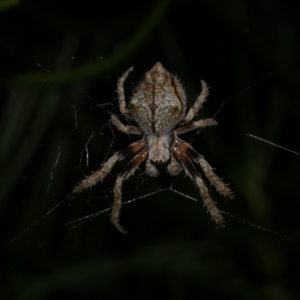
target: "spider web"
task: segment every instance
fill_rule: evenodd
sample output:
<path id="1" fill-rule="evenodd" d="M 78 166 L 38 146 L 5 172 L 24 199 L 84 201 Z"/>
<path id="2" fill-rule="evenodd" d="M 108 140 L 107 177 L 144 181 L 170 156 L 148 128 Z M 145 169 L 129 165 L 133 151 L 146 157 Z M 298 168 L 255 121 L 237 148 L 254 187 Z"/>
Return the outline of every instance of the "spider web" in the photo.
<path id="1" fill-rule="evenodd" d="M 100 124 L 97 131 L 92 131 L 78 153 L 78 164 L 72 171 L 75 169 L 79 170 L 81 175 L 79 179 L 84 175 L 89 175 L 91 171 L 99 168 L 103 162 L 107 160 L 112 153 L 116 151 L 115 143 L 116 139 L 116 135 L 121 136 L 111 126 L 109 122 L 105 122 L 104 124 Z M 159 187 L 157 180 L 147 177 L 142 170 L 138 175 L 133 175 L 133 181 L 136 187 L 126 191 L 123 195 L 125 199 L 123 205 L 127 205 L 137 201 L 167 192 L 178 194 L 185 198 L 195 201 L 202 200 L 174 188 L 174 182 L 177 180 L 171 179 L 169 187 Z M 83 203 L 97 202 L 98 203 L 104 202 L 106 207 L 98 211 L 85 215 L 80 211 L 80 216 L 72 220 L 64 221 L 61 228 L 65 227 L 67 230 L 71 230 L 87 221 L 103 215 L 109 214 L 111 210 L 113 183 L 113 179 L 110 184 L 100 183 L 98 186 L 97 193 L 101 190 L 101 195 L 93 196 L 82 195 Z M 58 165 L 62 164 L 68 151 L 64 149 L 64 140 L 57 142 L 56 148 L 54 145 L 52 164 L 49 165 L 46 177 L 47 184 L 46 191 L 46 195 L 56 195 L 53 191 L 52 183 L 60 176 L 57 170 Z M 71 193 L 55 204 L 33 223 L 27 227 L 4 245 L 1 250 L 2 251 L 23 236 L 29 231 L 45 222 L 48 217 L 62 206 L 66 205 L 70 207 L 74 206 L 75 196 Z M 93 163 L 93 167 L 91 170 L 90 157 L 90 144 L 95 143 L 101 143 L 100 138 L 108 135 L 110 141 L 106 150 L 104 150 L 105 155 L 101 159 L 97 168 L 97 163 Z M 254 82 L 238 93 L 223 102 L 215 112 L 214 119 L 218 116 L 225 105 L 241 96 L 249 90 L 262 83 L 289 63 L 285 63 L 271 72 Z M 100 110 L 105 111 L 108 117 L 116 110 L 117 105 L 117 101 L 109 101 L 103 104 L 99 104 L 96 97 L 95 98 L 81 92 L 86 99 L 93 110 Z M 78 117 L 79 113 L 76 105 L 71 105 L 69 110 L 73 117 L 69 132 L 73 134 L 77 131 L 85 127 L 83 123 L 78 121 Z M 254 227 L 292 239 L 292 237 L 251 223 L 229 213 L 221 210 L 226 215 Z M 11 46 L 11 51 L 20 57 L 33 67 L 38 69 L 52 73 L 40 64 L 31 62 L 21 53 L 16 52 Z M 267 142 L 272 145 L 279 147 L 294 154 L 299 155 L 299 153 L 272 143 L 248 133 L 248 136 Z M 61 96 L 53 89 L 51 85 L 47 85 L 52 96 L 61 100 Z M 23 180 L 27 182 L 35 179 L 37 175 L 22 175 Z M 194 141 L 202 130 L 199 130 L 189 138 Z M 116 83 L 116 79 L 113 83 L 109 77 L 107 81 L 112 88 Z M 127 145 L 134 140 L 129 136 L 125 138 Z M 142 188 L 146 181 L 151 183 L 152 187 Z M 107 177 L 116 178 L 117 171 L 115 171 Z M 30 200 L 23 199 L 23 203 Z M 98 157 L 94 157 L 93 160 L 98 160 Z M 2 112 L 6 112 L 4 106 Z"/>
<path id="2" fill-rule="evenodd" d="M 115 229 L 109 224 L 109 216 L 113 199 L 113 186 L 117 174 L 125 166 L 126 162 L 118 164 L 102 183 L 76 197 L 71 194 L 73 187 L 85 176 L 96 170 L 114 153 L 135 140 L 135 138 L 116 131 L 108 122 L 111 113 L 118 113 L 115 90 L 117 79 L 121 74 L 116 72 L 109 77 L 101 79 L 103 86 L 107 86 L 107 90 L 90 91 L 85 83 L 80 82 L 75 91 L 62 91 L 50 83 L 45 82 L 45 97 L 56 103 L 57 107 L 64 106 L 65 122 L 60 121 L 59 125 L 53 124 L 53 136 L 49 139 L 44 137 L 39 145 L 30 140 L 24 140 L 24 157 L 29 156 L 28 148 L 35 149 L 34 153 L 45 153 L 45 158 L 38 156 L 38 161 L 30 160 L 33 165 L 27 166 L 18 176 L 18 193 L 11 193 L 10 199 L 14 199 L 15 206 L 9 211 L 3 222 L 11 229 L 3 237 L 0 255 L 4 256 L 16 244 L 25 249 L 24 254 L 16 253 L 16 261 L 14 267 L 21 261 L 52 244 L 53 238 L 49 232 L 54 229 L 58 239 L 63 238 L 71 232 L 79 235 L 92 230 L 94 238 L 97 234 L 96 228 L 102 233 L 107 230 L 112 235 Z M 213 231 L 216 227 L 210 222 L 210 218 L 202 208 L 202 203 L 197 190 L 191 181 L 182 174 L 176 178 L 172 178 L 162 172 L 158 179 L 149 178 L 144 174 L 143 167 L 125 184 L 123 189 L 124 205 L 121 215 L 121 221 L 126 229 L 130 226 L 130 233 L 135 231 L 135 224 L 139 224 L 143 215 L 146 220 L 141 224 L 156 222 L 146 215 L 148 209 L 154 218 L 155 211 L 161 206 L 166 215 L 165 220 L 158 221 L 160 230 L 166 222 L 165 231 L 181 225 L 176 223 L 183 205 L 194 216 L 192 209 L 204 219 L 202 224 Z M 217 87 L 211 84 L 211 95 L 205 104 L 217 119 L 220 125 L 214 129 L 207 129 L 188 134 L 184 139 L 192 143 L 196 149 L 207 158 L 210 164 L 216 167 L 216 172 L 223 177 L 225 182 L 230 182 L 230 176 L 225 176 L 226 165 L 214 161 L 214 157 L 205 151 L 205 141 L 211 138 L 209 131 L 213 130 L 226 137 L 229 133 L 224 131 L 223 124 L 229 122 L 229 110 L 234 111 L 234 125 L 241 121 L 235 107 L 246 98 L 249 92 L 256 92 L 257 87 L 268 86 L 277 75 L 289 68 L 293 61 L 285 59 L 284 63 L 271 67 L 271 71 L 264 72 L 255 79 L 250 78 L 238 92 L 233 92 L 233 96 L 216 94 Z M 270 223 L 265 224 L 263 214 L 252 219 L 240 202 L 241 196 L 237 185 L 230 185 L 236 194 L 236 200 L 223 203 L 221 197 L 210 188 L 214 199 L 218 200 L 218 206 L 225 215 L 233 219 L 227 218 L 228 226 L 240 226 L 241 222 L 246 222 L 242 229 L 248 234 L 246 227 L 256 227 L 270 233 L 287 232 L 287 235 L 280 233 L 283 237 L 297 236 L 297 231 L 293 230 L 292 225 L 276 227 L 275 231 L 267 229 Z M 9 45 L 1 45 L 12 56 L 13 60 L 25 62 L 36 74 L 45 71 L 51 74 L 51 69 L 38 62 L 32 62 L 26 55 Z M 247 135 L 262 137 L 260 130 L 248 132 L 241 132 L 239 143 L 234 146 L 238 149 L 241 143 L 250 143 L 249 149 L 265 147 L 253 141 Z M 11 90 L 9 99 L 19 105 L 18 98 L 21 94 L 28 93 L 30 97 L 38 99 L 39 91 Z M 132 87 L 138 82 L 138 78 L 147 70 L 137 66 L 136 74 L 127 83 L 127 103 Z M 11 107 L 8 100 L 1 110 L 4 122 L 8 122 L 4 117 L 11 108 L 16 115 L 22 114 L 24 107 Z M 44 114 L 33 105 L 29 116 L 33 117 L 32 126 L 37 127 Z M 298 155 L 297 144 L 290 139 L 280 137 L 275 140 L 287 147 L 295 148 L 294 154 Z M 214 77 L 227 56 L 223 55 L 216 63 L 211 76 Z M 16 124 L 13 133 L 6 138 L 17 139 L 26 132 L 18 130 Z M 197 93 L 187 87 L 186 90 L 190 105 Z M 57 130 L 58 126 L 63 126 L 68 134 L 60 137 Z M 96 119 L 92 127 L 87 127 L 85 121 L 88 117 Z M 283 158 L 291 164 L 296 162 L 286 154 Z M 42 186 L 34 194 L 29 191 L 36 185 Z M 22 212 L 32 211 L 30 217 L 22 218 Z M 76 56 L 68 52 L 69 59 L 76 62 Z M 83 106 L 74 98 L 85 98 Z M 207 113 L 204 108 L 199 114 L 200 119 Z M 260 113 L 265 114 L 266 106 L 262 105 Z M 263 137 L 272 142 L 272 136 L 267 135 Z M 281 156 L 273 145 L 276 157 Z M 37 196 L 41 200 L 39 205 L 35 200 Z M 171 72 L 177 72 L 180 79 L 179 71 L 170 69 Z M 281 128 L 285 131 L 287 127 L 282 124 Z M 190 203 L 186 204 L 186 199 L 191 199 Z M 229 143 L 235 142 L 229 137 Z M 174 198 L 165 202 L 165 198 Z M 66 99 L 72 99 L 65 104 Z M 96 115 L 101 115 L 100 121 Z M 247 156 L 252 156 L 250 150 Z M 24 120 L 23 126 L 28 125 Z M 240 211 L 234 207 L 241 207 Z M 30 247 L 23 247 L 28 243 Z M 199 141 L 204 143 L 203 148 Z M 227 87 L 222 87 L 223 92 Z M 77 42 L 71 39 L 71 43 Z M 162 217 L 160 212 L 158 219 Z M 140 228 L 139 233 L 144 232 Z M 22 155 L 17 153 L 21 159 Z"/>

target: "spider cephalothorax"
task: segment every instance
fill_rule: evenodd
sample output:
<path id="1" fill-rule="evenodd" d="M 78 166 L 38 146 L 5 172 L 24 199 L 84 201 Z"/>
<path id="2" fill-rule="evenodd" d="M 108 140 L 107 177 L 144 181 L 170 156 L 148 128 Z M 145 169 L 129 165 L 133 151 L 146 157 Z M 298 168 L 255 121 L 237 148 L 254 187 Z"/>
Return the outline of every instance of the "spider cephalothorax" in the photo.
<path id="1" fill-rule="evenodd" d="M 179 135 L 188 131 L 207 126 L 218 125 L 214 119 L 204 119 L 196 121 L 192 121 L 209 93 L 206 82 L 202 81 L 202 91 L 194 104 L 185 115 L 186 97 L 181 84 L 177 78 L 163 67 L 158 61 L 151 70 L 145 73 L 144 77 L 133 93 L 128 109 L 126 106 L 124 90 L 124 82 L 133 68 L 128 69 L 118 81 L 118 95 L 120 112 L 126 117 L 136 122 L 138 126 L 127 126 L 121 123 L 116 116 L 111 115 L 111 122 L 120 130 L 128 134 L 142 135 L 144 137 L 139 141 L 131 144 L 124 149 L 116 153 L 104 163 L 101 169 L 86 178 L 72 192 L 77 193 L 101 181 L 111 170 L 115 163 L 134 153 L 137 153 L 122 173 L 118 175 L 114 189 L 114 202 L 112 210 L 111 221 L 115 227 L 123 233 L 127 233 L 119 224 L 122 195 L 121 190 L 123 181 L 129 178 L 143 161 L 146 161 L 145 167 L 146 173 L 150 176 L 156 176 L 158 172 L 157 165 L 166 163 L 168 171 L 171 175 L 177 175 L 183 169 L 195 183 L 199 189 L 205 205 L 213 218 L 218 225 L 222 225 L 223 219 L 219 211 L 210 196 L 207 188 L 194 164 L 199 164 L 208 180 L 225 197 L 232 198 L 232 192 L 213 171 L 212 167 L 207 163 L 203 156 L 194 150 L 189 144 L 178 138 Z"/>

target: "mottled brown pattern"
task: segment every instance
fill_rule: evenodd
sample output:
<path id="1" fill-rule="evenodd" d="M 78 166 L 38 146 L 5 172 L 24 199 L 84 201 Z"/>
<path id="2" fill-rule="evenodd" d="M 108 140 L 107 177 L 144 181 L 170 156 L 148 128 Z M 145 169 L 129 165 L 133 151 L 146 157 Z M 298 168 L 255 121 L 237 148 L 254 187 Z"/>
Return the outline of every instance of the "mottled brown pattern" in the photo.
<path id="1" fill-rule="evenodd" d="M 178 79 L 164 68 L 158 61 L 151 70 L 146 72 L 141 82 L 134 91 L 129 104 L 129 108 L 126 107 L 124 88 L 124 82 L 134 67 L 129 68 L 118 81 L 118 96 L 120 112 L 125 117 L 137 122 L 138 127 L 131 125 L 125 125 L 113 114 L 110 121 L 121 131 L 128 134 L 143 135 L 141 140 L 116 153 L 97 171 L 85 179 L 74 189 L 74 193 L 80 192 L 84 189 L 93 185 L 100 181 L 109 173 L 116 162 L 125 158 L 133 153 L 137 153 L 129 164 L 117 178 L 114 189 L 114 201 L 111 218 L 112 223 L 121 233 L 126 233 L 119 223 L 119 217 L 122 204 L 122 183 L 131 176 L 142 162 L 146 161 L 145 171 L 150 176 L 157 176 L 159 173 L 157 165 L 166 163 L 168 172 L 172 175 L 178 175 L 183 168 L 186 173 L 195 183 L 199 190 L 204 203 L 217 225 L 221 226 L 223 222 L 222 215 L 211 198 L 208 190 L 200 174 L 195 167 L 194 163 L 200 166 L 206 177 L 215 188 L 228 199 L 233 197 L 231 191 L 223 181 L 214 173 L 212 168 L 203 157 L 188 144 L 176 136 L 180 134 L 203 127 L 217 125 L 216 121 L 212 119 L 203 119 L 191 122 L 209 94 L 208 85 L 202 80 L 202 91 L 186 115 L 186 97 L 182 86 Z"/>
<path id="2" fill-rule="evenodd" d="M 133 117 L 146 135 L 156 134 L 161 135 L 171 130 L 181 121 L 186 109 L 186 99 L 181 85 L 178 79 L 173 75 L 163 68 L 163 66 L 158 62 L 150 71 L 145 74 L 143 79 L 133 94 L 129 105 L 129 109 Z"/>

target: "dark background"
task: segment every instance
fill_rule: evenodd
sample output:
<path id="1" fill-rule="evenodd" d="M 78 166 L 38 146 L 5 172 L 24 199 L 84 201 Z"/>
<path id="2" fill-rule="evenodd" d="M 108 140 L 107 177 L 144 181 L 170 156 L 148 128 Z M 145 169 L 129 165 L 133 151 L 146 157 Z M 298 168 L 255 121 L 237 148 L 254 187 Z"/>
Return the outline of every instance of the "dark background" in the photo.
<path id="1" fill-rule="evenodd" d="M 0 299 L 153 299 L 158 297 L 168 299 L 299 299 L 299 254 L 300 224 L 299 177 L 300 157 L 247 136 L 253 134 L 299 152 L 299 93 L 299 4 L 293 1 L 154 1 L 148 4 L 140 1 L 8 1 L 0 3 L 0 81 L 1 85 L 0 160 L 0 184 L 1 252 Z M 150 69 L 159 60 L 170 71 L 178 75 L 185 87 L 189 108 L 201 90 L 200 78 L 210 85 L 211 94 L 197 118 L 215 117 L 220 125 L 182 136 L 202 154 L 234 191 L 235 200 L 226 201 L 207 183 L 220 209 L 238 218 L 233 218 L 225 214 L 226 227 L 218 231 L 204 208 L 197 189 L 191 180 L 182 173 L 173 179 L 163 170 L 158 178 L 146 178 L 143 165 L 125 185 L 123 191 L 124 201 L 137 199 L 122 208 L 121 223 L 130 233 L 124 237 L 109 222 L 109 210 L 97 217 L 65 227 L 67 223 L 108 208 L 112 202 L 112 188 L 117 175 L 127 162 L 118 164 L 103 182 L 75 197 L 71 193 L 76 183 L 96 169 L 112 154 L 137 138 L 119 132 L 108 124 L 111 112 L 120 115 L 116 100 L 116 84 L 119 77 L 132 65 L 135 69 L 126 82 L 127 100 L 142 74 Z M 250 223 L 278 232 L 277 234 L 253 227 Z M 199 200 L 192 201 L 183 195 Z M 294 241 L 283 235 L 293 236 Z M 86 152 L 90 157 L 87 165 Z"/>

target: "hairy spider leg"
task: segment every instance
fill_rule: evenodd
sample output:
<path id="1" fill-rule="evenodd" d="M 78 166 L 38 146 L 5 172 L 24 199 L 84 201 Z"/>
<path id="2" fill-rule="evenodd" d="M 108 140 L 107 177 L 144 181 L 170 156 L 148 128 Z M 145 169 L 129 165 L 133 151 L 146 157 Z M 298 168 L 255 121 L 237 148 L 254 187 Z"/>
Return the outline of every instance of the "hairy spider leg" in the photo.
<path id="1" fill-rule="evenodd" d="M 214 173 L 213 169 L 204 158 L 204 157 L 197 152 L 192 147 L 182 140 L 177 138 L 176 145 L 180 150 L 188 155 L 188 157 L 192 158 L 192 160 L 200 165 L 205 175 L 212 185 L 216 188 L 218 192 L 228 198 L 233 199 L 234 197 L 231 191 L 225 183 Z"/>
<path id="2" fill-rule="evenodd" d="M 120 151 L 116 153 L 105 162 L 101 169 L 100 169 L 84 179 L 80 183 L 73 191 L 73 193 L 78 193 L 85 189 L 94 185 L 105 178 L 105 177 L 111 170 L 117 161 L 123 160 L 123 159 L 132 154 L 139 151 L 144 148 L 144 143 L 143 141 L 139 141 L 129 145 L 129 146 Z"/>
<path id="3" fill-rule="evenodd" d="M 134 67 L 131 67 L 125 72 L 119 80 L 117 86 L 118 97 L 119 103 L 119 107 L 120 111 L 122 114 L 123 115 L 131 119 L 132 119 L 132 116 L 130 110 L 126 107 L 125 94 L 124 87 L 124 83 L 130 73 L 133 71 Z"/>
<path id="4" fill-rule="evenodd" d="M 111 217 L 111 222 L 121 233 L 126 234 L 127 232 L 122 227 L 119 223 L 119 217 L 122 204 L 122 187 L 123 181 L 127 179 L 132 175 L 133 175 L 136 170 L 139 166 L 148 156 L 148 150 L 144 149 L 139 153 L 138 153 L 126 167 L 121 174 L 119 174 L 115 184 L 114 191 L 114 200 Z"/>
<path id="5" fill-rule="evenodd" d="M 219 124 L 214 120 L 215 119 L 209 118 L 207 119 L 203 119 L 196 121 L 193 122 L 179 127 L 175 129 L 176 133 L 178 134 L 182 134 L 187 132 L 190 131 L 200 128 L 208 126 L 215 126 Z"/>
<path id="6" fill-rule="evenodd" d="M 202 87 L 202 91 L 200 95 L 198 97 L 195 102 L 186 115 L 183 119 L 184 124 L 185 123 L 188 123 L 195 117 L 202 105 L 206 100 L 209 94 L 209 91 L 207 83 L 205 81 L 201 80 Z"/>
<path id="7" fill-rule="evenodd" d="M 177 148 L 173 151 L 173 152 L 176 157 L 180 160 L 182 164 L 184 169 L 189 176 L 195 183 L 199 190 L 204 203 L 212 217 L 214 219 L 218 226 L 222 226 L 223 220 L 221 214 L 210 196 L 207 188 L 205 184 L 200 175 L 191 161 L 185 153 Z"/>
<path id="8" fill-rule="evenodd" d="M 127 134 L 129 134 L 142 135 L 143 133 L 141 129 L 135 126 L 129 125 L 125 125 L 114 115 L 112 115 L 111 118 L 111 123 L 119 130 Z"/>

